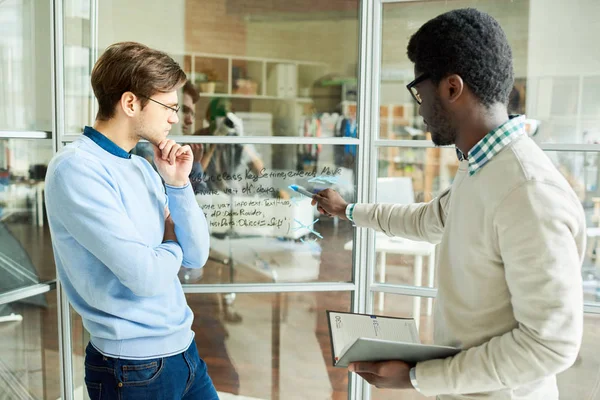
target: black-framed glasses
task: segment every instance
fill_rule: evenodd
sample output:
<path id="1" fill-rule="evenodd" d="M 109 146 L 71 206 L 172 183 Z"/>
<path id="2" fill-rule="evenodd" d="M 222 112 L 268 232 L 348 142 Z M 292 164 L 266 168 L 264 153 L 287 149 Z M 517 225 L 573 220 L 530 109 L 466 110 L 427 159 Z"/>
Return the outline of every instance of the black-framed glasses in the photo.
<path id="1" fill-rule="evenodd" d="M 406 86 L 408 90 L 411 94 L 415 101 L 420 105 L 422 102 L 421 96 L 415 86 L 420 83 L 430 78 L 430 76 L 428 73 L 424 73 L 422 74 L 407 85 Z"/>
<path id="2" fill-rule="evenodd" d="M 155 100 L 150 97 L 144 96 L 139 96 L 145 98 L 170 110 L 174 112 L 174 113 L 178 113 L 180 109 L 180 106 L 174 107 L 169 106 L 165 104 Z"/>

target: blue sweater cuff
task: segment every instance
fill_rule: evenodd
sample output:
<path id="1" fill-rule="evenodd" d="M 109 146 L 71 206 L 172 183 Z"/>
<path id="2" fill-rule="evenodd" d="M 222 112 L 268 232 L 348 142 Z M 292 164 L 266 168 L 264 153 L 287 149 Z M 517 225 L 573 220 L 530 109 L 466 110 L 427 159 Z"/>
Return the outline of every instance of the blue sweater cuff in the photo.
<path id="1" fill-rule="evenodd" d="M 188 180 L 187 184 L 183 186 L 172 186 L 165 183 L 165 187 L 172 190 L 183 190 L 187 188 L 191 185 L 190 181 Z"/>

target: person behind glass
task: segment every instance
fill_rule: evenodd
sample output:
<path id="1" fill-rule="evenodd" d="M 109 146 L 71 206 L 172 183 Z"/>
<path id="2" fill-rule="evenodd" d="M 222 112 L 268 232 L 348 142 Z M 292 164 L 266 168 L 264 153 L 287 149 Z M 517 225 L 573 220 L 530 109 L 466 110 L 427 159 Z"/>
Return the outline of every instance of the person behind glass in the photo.
<path id="1" fill-rule="evenodd" d="M 356 362 L 348 368 L 379 388 L 416 389 L 426 396 L 436 396 L 440 399 L 559 399 L 556 375 L 574 364 L 580 348 L 583 326 L 583 301 L 581 271 L 586 235 L 584 212 L 576 195 L 546 155 L 525 132 L 523 116 L 509 116 L 507 112 L 508 97 L 513 85 L 512 53 L 505 34 L 495 19 L 474 9 L 460 9 L 445 13 L 425 23 L 408 42 L 408 57 L 414 64 L 415 80 L 408 85 L 436 145 L 455 145 L 460 164 L 453 185 L 427 204 L 348 204 L 335 192 L 329 189 L 316 194 L 313 199 L 319 211 L 353 221 L 357 226 L 375 229 L 389 235 L 437 243 L 438 289 L 433 325 L 435 344 L 460 347 L 462 351 L 454 357 L 409 364 L 402 361 Z"/>
<path id="2" fill-rule="evenodd" d="M 243 177 L 246 169 L 255 174 L 260 174 L 264 167 L 263 163 L 254 146 L 249 144 L 213 144 L 208 146 L 202 157 L 201 166 L 208 176 L 216 176 L 231 175 L 241 173 Z M 243 136 L 243 121 L 232 112 L 229 100 L 221 98 L 215 98 L 210 101 L 206 113 L 206 120 L 209 125 L 194 134 L 199 135 L 236 136 Z M 209 188 L 216 190 L 237 189 L 241 194 L 241 185 L 239 181 L 233 180 L 214 179 L 209 181 Z"/>
<path id="3" fill-rule="evenodd" d="M 183 86 L 182 91 L 182 104 L 180 110 L 180 121 L 181 133 L 184 135 L 190 135 L 191 134 L 195 118 L 195 105 L 198 101 L 200 97 L 196 88 L 188 79 Z M 209 189 L 203 179 L 203 170 L 200 163 L 203 153 L 203 145 L 199 143 L 189 144 L 192 150 L 194 161 L 192 165 L 192 170 L 190 174 L 190 181 L 195 194 L 201 193 Z M 153 159 L 154 153 L 152 148 L 152 144 L 144 142 L 139 142 L 131 153 L 143 157 L 154 167 Z"/>
<path id="4" fill-rule="evenodd" d="M 209 232 L 204 214 L 197 204 L 189 179 L 193 159 L 191 147 L 178 145 L 167 137 L 172 126 L 178 122 L 178 89 L 184 85 L 187 77 L 178 64 L 166 54 L 135 42 L 123 42 L 109 46 L 97 61 L 92 71 L 91 82 L 99 107 L 94 126 L 85 128 L 82 136 L 61 150 L 51 161 L 46 178 L 46 204 L 58 276 L 71 304 L 80 315 L 91 337 L 85 355 L 85 381 L 90 398 L 198 399 L 218 399 L 217 394 L 203 360 L 199 357 L 191 328 L 193 316 L 177 276 L 180 267 L 203 268 L 209 254 Z M 142 158 L 129 153 L 141 138 L 153 145 L 155 170 Z"/>

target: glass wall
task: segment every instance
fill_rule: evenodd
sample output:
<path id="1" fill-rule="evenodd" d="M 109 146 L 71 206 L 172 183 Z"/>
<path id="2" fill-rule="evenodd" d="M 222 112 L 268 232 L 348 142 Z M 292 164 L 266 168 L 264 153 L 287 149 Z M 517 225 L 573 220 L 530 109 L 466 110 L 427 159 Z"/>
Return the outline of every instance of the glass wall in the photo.
<path id="1" fill-rule="evenodd" d="M 65 11 L 65 89 L 67 135 L 80 134 L 82 126 L 93 123 L 93 115 L 84 110 L 93 110 L 95 99 L 89 95 L 90 54 L 101 54 L 107 46 L 115 42 L 133 40 L 167 52 L 184 67 L 195 93 L 182 92 L 180 122 L 172 131 L 171 138 L 197 146 L 204 141 L 204 153 L 197 160 L 204 171 L 192 178 L 199 204 L 209 219 L 211 231 L 211 259 L 204 271 L 181 271 L 182 283 L 195 284 L 229 283 L 350 282 L 352 273 L 352 247 L 345 246 L 352 240 L 353 230 L 349 223 L 319 215 L 306 197 L 291 189 L 289 185 L 299 185 L 312 192 L 326 188 L 335 188 L 349 201 L 355 201 L 355 190 L 357 146 L 356 110 L 358 47 L 358 1 L 346 1 L 336 5 L 318 5 L 313 2 L 275 2 L 218 0 L 209 2 L 191 1 L 157 4 L 150 9 L 135 1 L 125 5 L 111 1 L 98 2 L 96 12 L 90 1 L 68 2 Z M 235 127 L 227 128 L 222 121 L 228 112 L 238 117 Z M 95 12 L 100 29 L 87 35 Z M 152 156 L 141 144 L 134 152 L 151 160 Z M 158 34 L 157 26 L 169 32 L 168 36 Z"/>
<path id="2" fill-rule="evenodd" d="M 45 171 L 54 151 L 51 138 L 52 123 L 51 82 L 51 61 L 50 56 L 51 38 L 42 32 L 50 30 L 50 5 L 42 2 L 12 0 L 0 3 L 0 113 L 0 294 L 39 283 L 54 280 L 55 273 L 50 240 L 44 216 L 44 201 L 43 196 Z"/>
<path id="3" fill-rule="evenodd" d="M 45 216 L 44 197 L 44 179 L 48 163 L 53 155 L 52 130 L 52 37 L 47 33 L 51 31 L 51 1 L 9 0 L 0 2 L 0 338 L 0 398 L 55 399 L 61 396 L 58 335 L 56 292 L 50 291 L 56 275 L 51 242 Z"/>
<path id="4" fill-rule="evenodd" d="M 188 302 L 196 317 L 193 327 L 200 356 L 207 362 L 210 374 L 221 397 L 226 398 L 230 394 L 260 399 L 277 398 L 288 399 L 347 398 L 347 370 L 332 367 L 329 332 L 325 311 L 331 309 L 350 311 L 350 294 L 335 292 L 304 292 L 300 293 L 239 294 L 236 299 L 236 311 L 239 316 L 237 320 L 228 319 L 222 304 L 222 296 L 218 294 L 198 294 L 188 295 Z"/>
<path id="5" fill-rule="evenodd" d="M 59 355 L 56 292 L 52 291 L 47 293 L 0 305 L 0 332 L 2 339 L 0 343 L 0 391 L 2 398 L 11 399 L 56 399 L 60 397 L 61 381 L 60 382 Z"/>
<path id="6" fill-rule="evenodd" d="M 40 131 L 51 132 L 52 116 L 51 97 L 52 93 L 51 54 L 50 17 L 50 1 L 41 2 L 30 0 L 5 0 L 0 5 L 0 131 Z"/>
<path id="7" fill-rule="evenodd" d="M 193 179 L 197 200 L 207 217 L 211 234 L 211 256 L 202 276 L 192 276 L 203 271 L 184 270 L 181 274 L 183 283 L 218 283 L 351 281 L 352 249 L 343 247 L 352 239 L 353 230 L 350 223 L 320 215 L 311 204 L 311 199 L 291 189 L 294 185 L 303 187 L 312 193 L 327 188 L 333 188 L 341 193 L 349 202 L 355 199 L 354 174 L 354 163 L 338 164 L 334 161 L 356 153 L 356 145 L 303 145 L 210 144 L 205 150 L 210 156 L 205 173 Z M 320 159 L 307 165 L 304 157 L 311 152 L 316 152 Z"/>
<path id="8" fill-rule="evenodd" d="M 349 222 L 319 215 L 308 198 L 290 187 L 296 184 L 312 193 L 329 187 L 339 191 L 347 201 L 355 201 L 359 143 L 357 132 L 357 107 L 359 0 L 336 3 L 241 0 L 154 2 L 150 8 L 144 0 L 130 2 L 77 0 L 64 3 L 64 75 L 65 131 L 58 141 L 59 148 L 77 138 L 83 127 L 94 123 L 95 99 L 90 96 L 90 70 L 95 60 L 110 44 L 121 41 L 137 41 L 169 53 L 185 70 L 193 89 L 180 92 L 180 123 L 172 128 L 170 138 L 191 145 L 201 172 L 190 176 L 198 204 L 208 218 L 211 236 L 210 259 L 202 270 L 181 269 L 179 276 L 195 316 L 194 329 L 200 355 L 207 361 L 210 375 L 224 400 L 235 394 L 260 399 L 348 398 L 348 371 L 332 367 L 325 309 L 351 311 L 354 227 Z M 83 384 L 81 356 L 88 339 L 78 315 L 72 313 L 74 391 L 77 395 Z M 147 143 L 142 143 L 133 151 L 152 163 L 152 155 Z M 234 122 L 233 126 L 225 124 L 225 116 Z"/>

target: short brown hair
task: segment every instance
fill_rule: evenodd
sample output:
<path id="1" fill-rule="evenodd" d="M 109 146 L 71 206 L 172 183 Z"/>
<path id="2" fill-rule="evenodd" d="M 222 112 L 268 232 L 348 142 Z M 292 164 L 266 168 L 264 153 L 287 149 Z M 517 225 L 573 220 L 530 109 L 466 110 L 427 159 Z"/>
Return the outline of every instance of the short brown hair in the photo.
<path id="1" fill-rule="evenodd" d="M 148 103 L 147 98 L 158 92 L 166 93 L 177 90 L 183 86 L 186 81 L 186 75 L 177 62 L 164 52 L 152 49 L 142 44 L 134 42 L 121 42 L 110 45 L 99 58 L 94 66 L 91 76 L 91 84 L 99 105 L 97 120 L 107 120 L 113 117 L 115 112 L 115 106 L 119 101 L 124 93 L 129 91 L 140 97 L 142 108 Z"/>
<path id="2" fill-rule="evenodd" d="M 183 93 L 186 94 L 190 95 L 194 104 L 201 98 L 197 89 L 192 83 L 190 80 L 187 80 L 184 85 L 183 88 Z"/>

